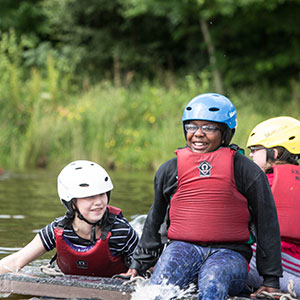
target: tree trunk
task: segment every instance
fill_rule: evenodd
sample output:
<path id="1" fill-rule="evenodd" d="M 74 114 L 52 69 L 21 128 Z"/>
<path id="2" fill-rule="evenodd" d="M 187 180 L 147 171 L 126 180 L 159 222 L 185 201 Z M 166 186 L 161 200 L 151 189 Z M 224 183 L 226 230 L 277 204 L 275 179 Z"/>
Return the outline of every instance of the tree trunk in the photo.
<path id="1" fill-rule="evenodd" d="M 292 78 L 291 81 L 292 98 L 292 102 L 295 107 L 299 107 L 299 102 L 300 104 L 299 98 L 300 100 L 299 86 L 299 82 L 294 78 Z"/>
<path id="2" fill-rule="evenodd" d="M 223 87 L 221 75 L 220 71 L 218 69 L 217 62 L 214 45 L 212 41 L 210 33 L 207 24 L 206 20 L 202 18 L 200 18 L 200 24 L 201 30 L 204 38 L 205 44 L 206 42 L 209 58 L 209 62 L 211 66 L 213 74 L 214 82 L 216 90 L 218 93 L 223 94 Z"/>
<path id="3" fill-rule="evenodd" d="M 113 58 L 114 68 L 114 84 L 116 87 L 120 87 L 121 83 L 121 77 L 120 62 L 119 57 L 116 55 L 115 54 Z"/>

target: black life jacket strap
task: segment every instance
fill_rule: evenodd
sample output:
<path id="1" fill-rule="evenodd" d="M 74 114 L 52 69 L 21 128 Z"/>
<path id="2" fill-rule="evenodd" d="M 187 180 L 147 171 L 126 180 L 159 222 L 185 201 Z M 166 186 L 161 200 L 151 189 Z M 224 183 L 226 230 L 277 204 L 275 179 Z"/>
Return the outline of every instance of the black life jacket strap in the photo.
<path id="1" fill-rule="evenodd" d="M 109 214 L 106 225 L 104 227 L 100 236 L 101 241 L 106 239 L 108 234 L 111 230 L 113 226 L 116 219 L 117 219 L 117 215 L 112 213 L 109 213 Z"/>

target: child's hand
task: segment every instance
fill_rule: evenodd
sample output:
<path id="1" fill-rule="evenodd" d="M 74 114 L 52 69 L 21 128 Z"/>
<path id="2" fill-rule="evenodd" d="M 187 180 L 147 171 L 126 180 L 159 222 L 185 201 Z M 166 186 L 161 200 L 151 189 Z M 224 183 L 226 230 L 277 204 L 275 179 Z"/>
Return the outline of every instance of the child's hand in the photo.
<path id="1" fill-rule="evenodd" d="M 125 273 L 118 274 L 123 277 L 127 277 L 131 279 L 135 278 L 136 277 L 138 273 L 136 269 L 130 269 Z"/>
<path id="2" fill-rule="evenodd" d="M 279 289 L 265 286 L 261 286 L 258 290 L 250 295 L 251 298 L 255 298 L 257 294 L 258 295 L 262 293 L 262 292 L 273 293 L 279 293 L 280 291 Z"/>

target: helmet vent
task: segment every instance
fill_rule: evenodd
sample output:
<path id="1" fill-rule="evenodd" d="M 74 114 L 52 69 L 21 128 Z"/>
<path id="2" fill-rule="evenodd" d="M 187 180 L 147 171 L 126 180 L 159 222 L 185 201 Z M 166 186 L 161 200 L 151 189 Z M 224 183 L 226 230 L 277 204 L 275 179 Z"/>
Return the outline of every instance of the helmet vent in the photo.
<path id="1" fill-rule="evenodd" d="M 208 111 L 213 111 L 213 112 L 221 110 L 220 109 L 216 107 L 212 107 L 208 109 L 210 110 Z"/>
<path id="2" fill-rule="evenodd" d="M 289 140 L 291 140 L 295 139 L 295 136 L 291 136 L 290 138 L 289 136 Z"/>
<path id="3" fill-rule="evenodd" d="M 190 106 L 186 108 L 186 110 L 191 111 L 192 110 L 192 106 L 191 108 Z"/>
<path id="4" fill-rule="evenodd" d="M 75 170 L 82 169 L 82 167 L 76 167 Z"/>
<path id="5" fill-rule="evenodd" d="M 108 177 L 104 177 L 106 178 L 103 180 L 108 181 Z"/>
<path id="6" fill-rule="evenodd" d="M 78 185 L 81 187 L 89 187 L 89 184 L 85 183 L 83 183 Z"/>

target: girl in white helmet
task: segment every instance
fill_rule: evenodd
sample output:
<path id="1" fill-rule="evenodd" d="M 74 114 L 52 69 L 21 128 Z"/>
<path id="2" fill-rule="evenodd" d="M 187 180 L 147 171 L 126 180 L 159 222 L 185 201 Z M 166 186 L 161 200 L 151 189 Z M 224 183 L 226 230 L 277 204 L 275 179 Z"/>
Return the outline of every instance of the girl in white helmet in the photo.
<path id="1" fill-rule="evenodd" d="M 277 210 L 281 236 L 281 251 L 283 271 L 283 277 L 280 279 L 281 291 L 287 291 L 289 280 L 293 280 L 295 284 L 295 292 L 300 296 L 300 191 L 300 168 L 298 162 L 300 151 L 300 121 L 291 117 L 280 116 L 266 120 L 257 125 L 252 131 L 248 139 L 247 146 L 251 151 L 250 156 L 253 160 L 266 174 L 272 190 Z M 254 256 L 251 262 L 251 269 L 249 275 L 249 284 L 256 287 L 260 286 L 262 279 L 256 268 L 256 252 L 257 246 L 253 245 Z"/>
<path id="2" fill-rule="evenodd" d="M 41 256 L 46 252 L 56 248 L 57 253 L 55 257 L 57 264 L 62 272 L 66 274 L 107 277 L 127 271 L 134 251 L 138 242 L 138 235 L 123 216 L 121 210 L 108 204 L 113 185 L 107 172 L 97 163 L 85 160 L 78 160 L 67 165 L 60 173 L 57 180 L 58 196 L 67 210 L 65 216 L 55 219 L 52 223 L 41 229 L 32 241 L 19 251 L 4 258 L 0 261 L 0 273 L 14 272 L 19 270 L 27 264 Z"/>

